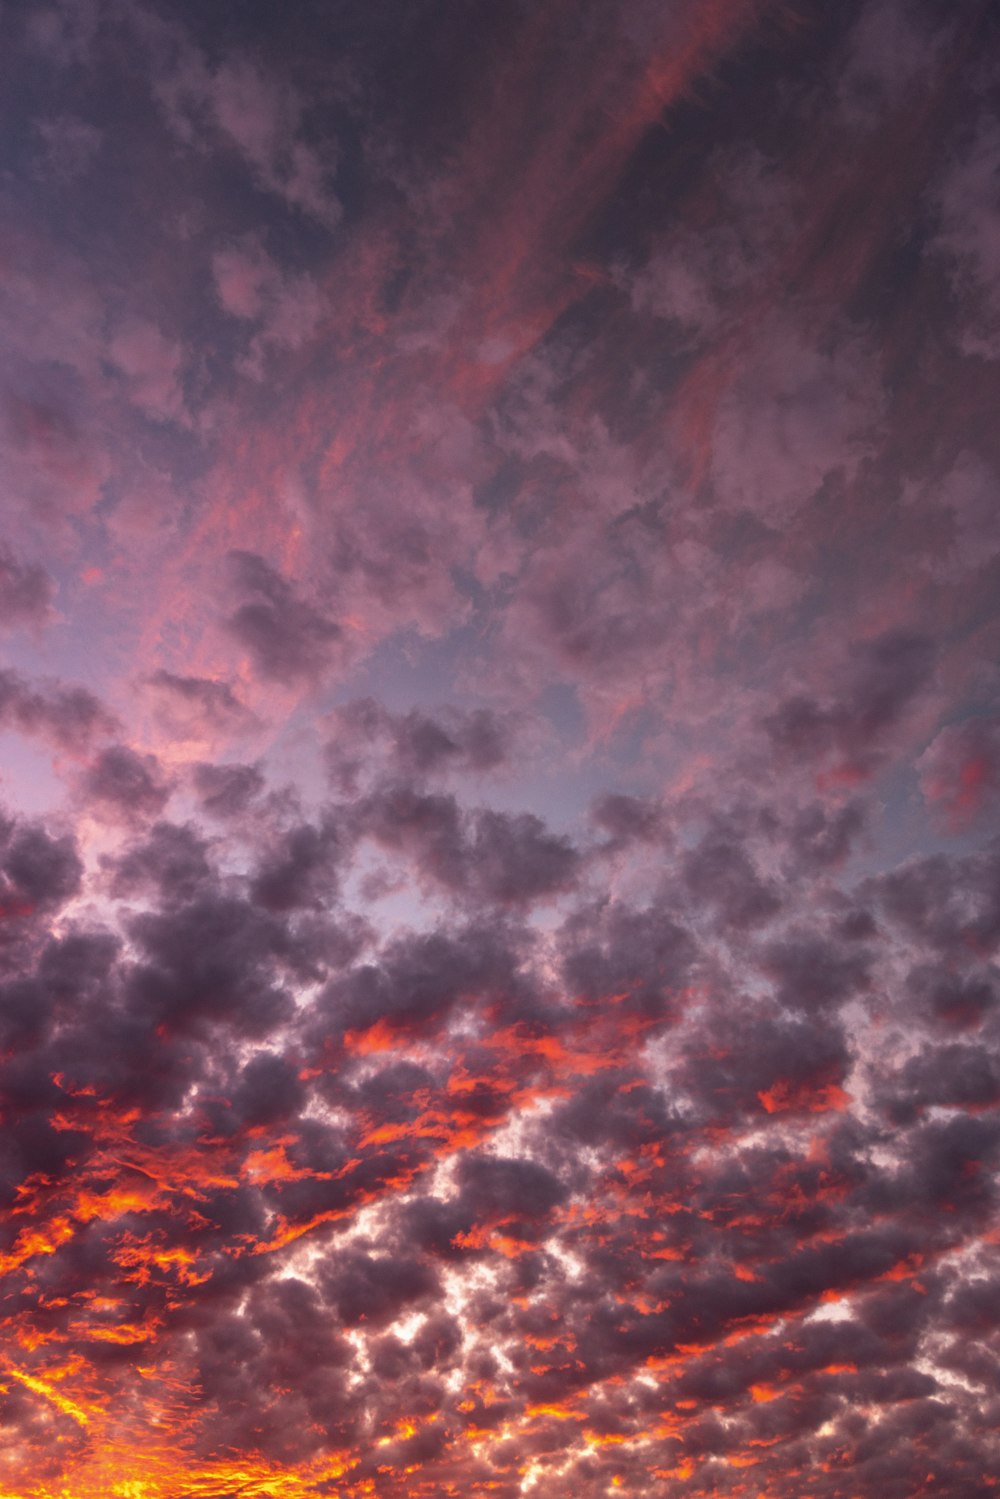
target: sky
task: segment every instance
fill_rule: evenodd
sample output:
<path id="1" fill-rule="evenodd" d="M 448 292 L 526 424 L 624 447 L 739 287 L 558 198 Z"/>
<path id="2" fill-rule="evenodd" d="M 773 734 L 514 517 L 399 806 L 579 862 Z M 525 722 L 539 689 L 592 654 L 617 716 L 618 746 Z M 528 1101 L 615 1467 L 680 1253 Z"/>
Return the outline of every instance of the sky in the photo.
<path id="1" fill-rule="evenodd" d="M 1000 698 L 1000 11 L 986 0 L 0 0 L 0 1499 L 977 1499 L 1000 1490 Z"/>

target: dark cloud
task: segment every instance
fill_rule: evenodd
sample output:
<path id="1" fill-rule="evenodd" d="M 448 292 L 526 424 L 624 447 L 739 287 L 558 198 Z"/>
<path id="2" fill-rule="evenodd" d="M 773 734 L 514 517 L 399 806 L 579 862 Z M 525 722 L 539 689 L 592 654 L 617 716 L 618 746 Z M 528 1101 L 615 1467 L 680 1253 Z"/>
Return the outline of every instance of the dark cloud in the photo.
<path id="1" fill-rule="evenodd" d="M 568 838 L 550 833 L 538 816 L 528 813 L 514 815 L 484 810 L 476 815 L 468 852 L 469 866 L 474 879 L 486 898 L 503 903 L 527 903 L 574 888 L 581 858 Z"/>
<path id="2" fill-rule="evenodd" d="M 807 932 L 791 933 L 779 940 L 769 943 L 764 950 L 762 967 L 774 984 L 777 997 L 790 1009 L 808 1011 L 839 1006 L 869 984 L 870 964 L 868 957 L 853 944 L 843 947 L 834 942 Z"/>
<path id="3" fill-rule="evenodd" d="M 396 1319 L 405 1308 L 426 1303 L 438 1287 L 438 1277 L 430 1266 L 412 1257 L 373 1256 L 361 1253 L 340 1252 L 320 1272 L 319 1283 L 326 1300 L 342 1324 L 348 1326 L 363 1324 L 379 1327 Z"/>
<path id="4" fill-rule="evenodd" d="M 11 551 L 0 551 L 0 624 L 7 628 L 44 625 L 52 619 L 52 602 L 55 590 L 51 575 L 38 563 L 21 562 Z"/>
<path id="5" fill-rule="evenodd" d="M 285 911 L 307 906 L 331 905 L 337 891 L 337 867 L 341 850 L 341 840 L 335 823 L 318 828 L 306 823 L 289 829 L 257 869 L 251 884 L 252 898 L 267 911 Z"/>
<path id="6" fill-rule="evenodd" d="M 83 867 L 72 836 L 66 835 L 53 837 L 42 826 L 5 827 L 0 866 L 4 889 L 2 899 L 7 917 L 57 909 L 79 890 L 82 881 Z"/>
<path id="7" fill-rule="evenodd" d="M 118 726 L 116 718 L 93 693 L 81 687 L 52 683 L 34 685 L 13 669 L 0 670 L 0 722 L 4 727 L 48 740 L 57 748 L 81 755 L 96 738 L 102 738 L 114 733 Z"/>
<path id="8" fill-rule="evenodd" d="M 283 1119 L 294 1118 L 304 1106 L 306 1099 L 305 1090 L 294 1064 L 289 1058 L 273 1053 L 258 1053 L 243 1067 L 238 1087 L 234 1092 L 232 1103 L 233 1111 L 250 1126 L 271 1125 Z"/>
<path id="9" fill-rule="evenodd" d="M 115 744 L 100 752 L 81 778 L 81 791 L 87 802 L 101 814 L 115 820 L 145 819 L 161 812 L 170 796 L 170 785 L 163 775 L 155 756 L 138 752 L 125 744 Z"/>
<path id="10" fill-rule="evenodd" d="M 842 696 L 825 703 L 807 695 L 790 696 L 764 724 L 775 749 L 789 757 L 817 761 L 840 756 L 846 769 L 868 774 L 872 755 L 878 752 L 882 739 L 894 729 L 907 707 L 927 682 L 933 659 L 933 644 L 925 637 L 891 632 L 857 650 Z"/>
<path id="11" fill-rule="evenodd" d="M 912 1058 L 900 1069 L 886 1105 L 891 1116 L 898 1122 L 909 1123 L 931 1106 L 974 1110 L 1000 1107 L 1000 1076 L 995 1059 L 974 1045 L 951 1043 L 927 1048 Z"/>
<path id="12" fill-rule="evenodd" d="M 643 912 L 617 903 L 601 909 L 582 909 L 566 924 L 564 970 L 570 992 L 592 1005 L 604 1005 L 629 998 L 633 1005 L 652 1016 L 669 1017 L 681 1002 L 698 957 L 698 947 L 688 927 L 667 909 L 653 907 Z"/>
<path id="13" fill-rule="evenodd" d="M 953 857 L 941 854 L 911 861 L 874 883 L 874 892 L 888 915 L 905 932 L 932 952 L 961 965 L 990 956 L 1000 941 L 1000 892 L 997 887 L 997 872 L 1000 865 L 1000 847 L 995 840 L 975 854 Z"/>
<path id="14" fill-rule="evenodd" d="M 250 1036 L 264 1034 L 291 1013 L 290 999 L 275 981 L 275 962 L 285 955 L 288 939 L 281 928 L 263 919 L 251 905 L 212 892 L 171 912 L 138 914 L 130 922 L 130 932 L 140 957 L 129 978 L 130 1002 L 134 1010 L 169 1028 L 220 1022 Z"/>
<path id="15" fill-rule="evenodd" d="M 682 866 L 685 883 L 692 898 L 714 910 L 724 927 L 749 928 L 770 921 L 781 910 L 782 900 L 778 887 L 755 868 L 752 858 L 738 837 L 730 837 L 723 827 L 707 834 L 696 847 L 684 855 Z"/>
<path id="16" fill-rule="evenodd" d="M 908 990 L 929 1018 L 942 1027 L 958 1030 L 973 1028 L 994 1011 L 1000 1001 L 1000 977 L 995 968 L 973 966 L 966 972 L 955 972 L 953 968 L 941 965 L 921 964 L 913 969 L 908 976 Z"/>
<path id="17" fill-rule="evenodd" d="M 478 774 L 492 771 L 510 762 L 516 727 L 510 718 L 487 709 L 465 710 L 447 708 L 434 715 L 413 708 L 407 714 L 392 714 L 371 699 L 353 700 L 335 713 L 335 731 L 325 751 L 332 781 L 343 794 L 356 792 L 362 770 L 368 775 L 377 768 L 391 779 L 413 783 L 444 776 L 450 772 Z"/>
<path id="18" fill-rule="evenodd" d="M 722 1117 L 763 1116 L 816 1112 L 841 1108 L 846 1101 L 843 1088 L 851 1061 L 842 1031 L 830 1020 L 780 1019 L 754 1012 L 748 1003 L 740 1014 L 735 1002 L 731 1013 L 717 1015 L 714 1027 L 690 1049 L 682 1078 L 699 1104 Z"/>
<path id="19" fill-rule="evenodd" d="M 510 906 L 530 905 L 574 888 L 582 866 L 581 856 L 567 837 L 551 833 L 537 815 L 530 813 L 513 814 L 484 809 L 464 814 L 454 796 L 421 792 L 406 784 L 387 785 L 356 804 L 356 830 L 371 837 L 384 848 L 409 852 L 422 876 L 433 880 L 455 894 Z"/>
<path id="20" fill-rule="evenodd" d="M 194 785 L 205 811 L 214 817 L 224 819 L 240 816 L 265 787 L 265 779 L 255 765 L 198 763 L 194 766 L 192 774 Z"/>
<path id="21" fill-rule="evenodd" d="M 668 833 L 668 825 L 663 808 L 652 802 L 618 793 L 605 793 L 592 803 L 591 816 L 596 826 L 607 836 L 610 849 L 615 850 L 634 842 L 651 843 L 665 839 Z"/>
<path id="22" fill-rule="evenodd" d="M 135 844 L 123 855 L 113 862 L 112 887 L 116 895 L 128 897 L 154 890 L 164 902 L 187 899 L 211 878 L 213 872 L 207 856 L 208 846 L 190 825 L 181 826 L 160 822 L 152 827 L 144 840 Z"/>
<path id="23" fill-rule="evenodd" d="M 437 1029 L 459 1005 L 471 1009 L 479 998 L 512 1004 L 525 981 L 519 974 L 520 955 L 503 930 L 483 925 L 448 932 L 442 931 L 398 937 L 384 948 L 378 964 L 370 963 L 335 978 L 323 996 L 322 1012 L 325 1022 L 346 1031 L 364 1030 L 378 1024 L 403 1032 L 420 1034 Z"/>
<path id="24" fill-rule="evenodd" d="M 854 799 L 841 807 L 829 808 L 817 802 L 796 813 L 788 829 L 787 838 L 792 871 L 813 874 L 826 869 L 835 869 L 844 862 L 852 850 L 865 826 L 865 807 Z"/>
<path id="25" fill-rule="evenodd" d="M 168 729 L 182 738 L 185 732 L 210 732 L 233 727 L 245 722 L 251 717 L 230 683 L 206 678 L 178 675 L 161 668 L 149 677 L 147 684 L 158 700 L 158 710 Z"/>
<path id="26" fill-rule="evenodd" d="M 235 550 L 230 555 L 231 568 L 238 591 L 249 598 L 227 619 L 227 626 L 236 639 L 249 653 L 257 671 L 266 679 L 288 683 L 310 678 L 322 672 L 330 663 L 335 649 L 342 638 L 341 627 L 296 593 L 292 586 L 257 553 Z"/>

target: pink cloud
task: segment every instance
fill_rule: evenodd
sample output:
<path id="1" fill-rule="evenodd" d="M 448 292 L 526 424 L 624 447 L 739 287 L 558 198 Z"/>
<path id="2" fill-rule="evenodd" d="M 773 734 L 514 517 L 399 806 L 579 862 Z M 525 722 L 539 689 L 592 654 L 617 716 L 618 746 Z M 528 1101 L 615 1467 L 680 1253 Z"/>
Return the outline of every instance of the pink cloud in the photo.
<path id="1" fill-rule="evenodd" d="M 142 412 L 156 420 L 186 422 L 190 420 L 185 404 L 181 375 L 183 353 L 179 344 L 165 336 L 153 323 L 137 318 L 127 321 L 114 332 L 108 345 L 108 358 L 124 378 L 128 399 Z"/>
<path id="2" fill-rule="evenodd" d="M 964 352 L 993 360 L 1000 354 L 1000 212 L 996 207 L 992 187 L 1000 166 L 1000 121 L 985 112 L 980 118 L 971 142 L 955 154 L 931 197 L 940 217 L 940 226 L 931 247 L 945 258 L 950 270 L 951 283 L 965 313 L 960 328 L 960 345 Z"/>
<path id="3" fill-rule="evenodd" d="M 918 762 L 921 788 L 926 799 L 943 817 L 947 825 L 957 831 L 974 828 L 980 819 L 990 813 L 1000 792 L 1000 723 L 995 718 L 971 718 L 962 723 L 948 726 L 938 733 Z"/>

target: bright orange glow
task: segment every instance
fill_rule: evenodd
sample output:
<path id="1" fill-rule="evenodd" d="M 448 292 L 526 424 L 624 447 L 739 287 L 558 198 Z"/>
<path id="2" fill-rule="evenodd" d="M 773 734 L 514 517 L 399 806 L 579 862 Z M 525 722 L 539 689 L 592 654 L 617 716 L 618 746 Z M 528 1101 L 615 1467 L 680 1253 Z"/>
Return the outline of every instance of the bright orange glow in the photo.
<path id="1" fill-rule="evenodd" d="M 92 1417 L 85 1409 L 53 1387 L 51 1383 L 10 1366 L 5 1372 L 27 1388 L 47 1401 L 82 1427 L 89 1427 Z"/>
<path id="2" fill-rule="evenodd" d="M 770 1114 L 782 1113 L 794 1110 L 805 1110 L 812 1113 L 844 1110 L 850 1102 L 850 1096 L 836 1084 L 796 1086 L 784 1081 L 779 1081 L 770 1088 L 759 1093 L 758 1097 L 765 1110 Z"/>

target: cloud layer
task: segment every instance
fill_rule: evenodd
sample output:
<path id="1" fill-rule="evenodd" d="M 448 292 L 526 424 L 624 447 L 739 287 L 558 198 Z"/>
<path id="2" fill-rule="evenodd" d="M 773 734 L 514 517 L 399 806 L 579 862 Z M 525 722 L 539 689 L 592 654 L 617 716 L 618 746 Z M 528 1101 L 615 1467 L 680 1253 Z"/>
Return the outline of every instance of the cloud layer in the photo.
<path id="1" fill-rule="evenodd" d="M 3 100 L 2 487 L 0 722 L 0 1496 L 4 1499 L 256 1499 L 727 1495 L 737 1499 L 979 1499 L 997 1487 L 1000 1104 L 1000 733 L 997 704 L 998 468 L 997 19 L 991 6 L 873 0 L 790 8 L 763 0 L 263 7 L 54 0 L 0 14 L 15 86 Z"/>

